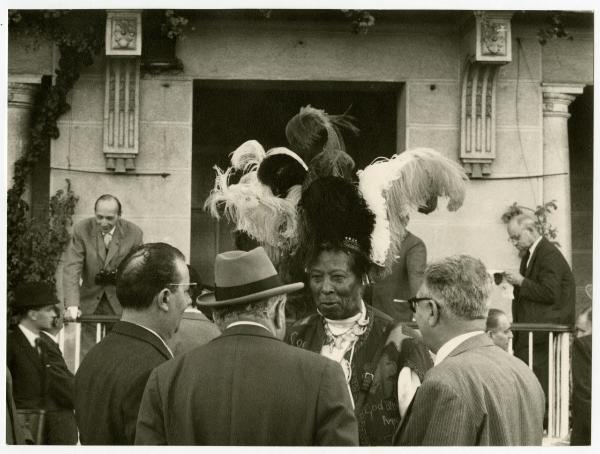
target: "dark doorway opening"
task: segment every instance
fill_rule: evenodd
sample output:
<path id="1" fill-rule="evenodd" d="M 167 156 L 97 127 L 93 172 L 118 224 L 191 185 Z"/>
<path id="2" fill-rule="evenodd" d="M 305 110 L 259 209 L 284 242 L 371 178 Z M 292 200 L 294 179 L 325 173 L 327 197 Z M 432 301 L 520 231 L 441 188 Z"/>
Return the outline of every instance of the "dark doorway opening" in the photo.
<path id="1" fill-rule="evenodd" d="M 402 84 L 396 83 L 326 82 L 222 81 L 203 81 L 195 81 L 194 88 L 192 183 L 191 263 L 198 271 L 204 283 L 213 283 L 213 263 L 216 253 L 234 249 L 230 226 L 217 222 L 203 211 L 203 204 L 213 186 L 215 173 L 213 166 L 217 165 L 223 169 L 229 164 L 228 155 L 246 140 L 254 139 L 261 143 L 266 150 L 279 146 L 288 146 L 285 136 L 285 126 L 288 120 L 299 111 L 300 107 L 308 104 L 332 114 L 339 114 L 346 111 L 356 119 L 355 123 L 361 131 L 358 135 L 344 134 L 347 151 L 354 159 L 358 169 L 363 168 L 378 156 L 388 157 L 397 152 L 404 144 L 397 144 L 398 128 L 398 109 Z"/>
<path id="2" fill-rule="evenodd" d="M 571 116 L 568 122 L 568 128 L 570 159 L 571 220 L 572 230 L 572 265 L 576 283 L 577 307 L 578 314 L 584 307 L 591 305 L 591 301 L 585 292 L 585 285 L 592 284 L 593 272 L 593 113 L 594 98 L 592 85 L 584 88 L 583 94 L 578 96 L 570 107 Z"/>

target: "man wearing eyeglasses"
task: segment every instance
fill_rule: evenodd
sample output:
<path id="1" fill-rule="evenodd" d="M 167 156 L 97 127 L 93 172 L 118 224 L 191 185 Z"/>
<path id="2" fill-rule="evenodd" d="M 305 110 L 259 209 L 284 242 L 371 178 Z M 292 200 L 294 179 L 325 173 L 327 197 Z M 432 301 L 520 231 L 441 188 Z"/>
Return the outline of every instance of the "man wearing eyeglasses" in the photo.
<path id="1" fill-rule="evenodd" d="M 77 372 L 75 380 L 75 408 L 81 444 L 104 445 L 128 445 L 134 442 L 137 415 L 145 385 L 152 370 L 157 366 L 174 357 L 167 343 L 177 330 L 184 311 L 191 302 L 190 293 L 195 284 L 189 280 L 189 273 L 183 254 L 177 249 L 165 243 L 148 243 L 132 251 L 122 262 L 117 271 L 116 293 L 123 308 L 121 319 L 109 334 L 87 354 Z"/>
<path id="2" fill-rule="evenodd" d="M 519 271 L 510 271 L 505 274 L 505 278 L 514 288 L 514 295 L 512 307 L 513 323 L 544 323 L 573 325 L 575 316 L 575 281 L 569 265 L 557 247 L 538 232 L 534 218 L 526 214 L 514 216 L 507 226 L 509 238 L 522 257 Z M 533 369 L 547 396 L 548 388 L 548 334 L 543 332 L 533 333 Z M 529 341 L 527 333 L 515 333 L 513 349 L 516 356 L 527 362 L 529 355 Z"/>
<path id="3" fill-rule="evenodd" d="M 427 374 L 416 394 L 407 416 L 402 421 L 394 439 L 396 445 L 429 446 L 541 445 L 543 432 L 544 394 L 536 377 L 523 362 L 497 347 L 484 332 L 488 309 L 488 301 L 491 290 L 491 280 L 481 260 L 465 255 L 456 255 L 431 264 L 425 270 L 424 282 L 416 296 L 409 301 L 425 343 L 436 355 L 434 366 Z"/>

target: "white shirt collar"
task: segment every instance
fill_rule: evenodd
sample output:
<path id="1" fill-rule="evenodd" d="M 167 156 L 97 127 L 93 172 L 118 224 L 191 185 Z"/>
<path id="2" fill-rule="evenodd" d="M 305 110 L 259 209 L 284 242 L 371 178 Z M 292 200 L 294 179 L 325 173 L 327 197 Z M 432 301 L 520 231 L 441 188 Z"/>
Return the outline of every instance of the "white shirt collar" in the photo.
<path id="1" fill-rule="evenodd" d="M 27 339 L 31 346 L 35 348 L 35 341 L 38 337 L 39 339 L 39 334 L 37 334 L 26 327 L 22 324 L 17 325 L 19 328 L 23 333 Z"/>
<path id="2" fill-rule="evenodd" d="M 477 335 L 485 333 L 482 331 L 474 331 L 462 334 L 451 339 L 441 346 L 437 353 L 435 358 L 434 365 L 435 366 L 442 362 L 453 350 L 466 340 Z"/>
<path id="3" fill-rule="evenodd" d="M 163 344 L 167 350 L 170 354 L 173 359 L 174 356 L 172 351 L 160 335 L 153 330 L 145 326 L 132 322 L 128 322 L 134 324 L 145 329 L 155 335 Z"/>
<path id="4" fill-rule="evenodd" d="M 529 258 L 528 256 L 527 267 L 531 261 L 532 258 L 535 250 L 541 240 L 542 240 L 543 236 L 540 235 L 529 248 Z"/>
<path id="5" fill-rule="evenodd" d="M 270 333 L 272 334 L 270 330 L 268 328 L 261 324 L 256 322 L 248 321 L 237 321 L 235 322 L 230 323 L 232 324 L 227 325 L 225 329 L 236 326 L 241 325 L 249 325 L 258 326 L 266 330 Z"/>

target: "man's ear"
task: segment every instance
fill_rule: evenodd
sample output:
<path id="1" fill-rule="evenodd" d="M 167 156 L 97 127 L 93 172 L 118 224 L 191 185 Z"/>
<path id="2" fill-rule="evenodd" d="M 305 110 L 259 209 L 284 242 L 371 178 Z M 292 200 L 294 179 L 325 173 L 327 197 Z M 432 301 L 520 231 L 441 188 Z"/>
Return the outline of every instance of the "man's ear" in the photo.
<path id="1" fill-rule="evenodd" d="M 165 312 L 168 312 L 169 308 L 168 304 L 171 293 L 169 289 L 168 288 L 164 288 L 164 289 L 160 291 L 156 298 L 159 309 Z"/>
<path id="2" fill-rule="evenodd" d="M 440 321 L 440 313 L 438 305 L 433 301 L 428 301 L 428 306 L 430 313 L 428 317 L 428 322 L 431 327 L 436 326 Z"/>
<path id="3" fill-rule="evenodd" d="M 286 318 L 285 313 L 285 309 L 286 301 L 287 300 L 283 299 L 276 304 L 275 310 L 276 315 L 274 322 L 276 326 L 276 328 L 281 329 L 285 324 Z"/>

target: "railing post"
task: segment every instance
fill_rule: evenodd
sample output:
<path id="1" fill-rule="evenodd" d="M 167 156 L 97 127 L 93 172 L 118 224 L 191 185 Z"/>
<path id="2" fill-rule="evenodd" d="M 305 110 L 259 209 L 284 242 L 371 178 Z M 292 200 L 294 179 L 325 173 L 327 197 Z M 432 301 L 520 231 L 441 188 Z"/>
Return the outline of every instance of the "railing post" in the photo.
<path id="1" fill-rule="evenodd" d="M 76 372 L 78 368 L 80 363 L 81 341 L 81 323 L 77 322 L 79 323 L 75 323 L 75 351 L 74 368 L 74 372 Z"/>
<path id="2" fill-rule="evenodd" d="M 528 362 L 529 368 L 533 370 L 533 332 L 529 330 L 528 337 Z"/>
<path id="3" fill-rule="evenodd" d="M 555 361 L 553 343 L 554 339 L 553 332 L 549 332 L 548 353 L 548 400 L 547 404 L 548 412 L 548 437 L 555 437 L 556 430 L 555 429 L 555 388 L 555 372 L 554 374 Z"/>
<path id="4" fill-rule="evenodd" d="M 560 348 L 561 352 L 560 363 L 560 414 L 559 435 L 562 439 L 567 436 L 569 428 L 569 403 L 570 383 L 569 376 L 570 354 L 569 348 L 570 344 L 570 332 L 564 332 L 560 334 Z"/>

